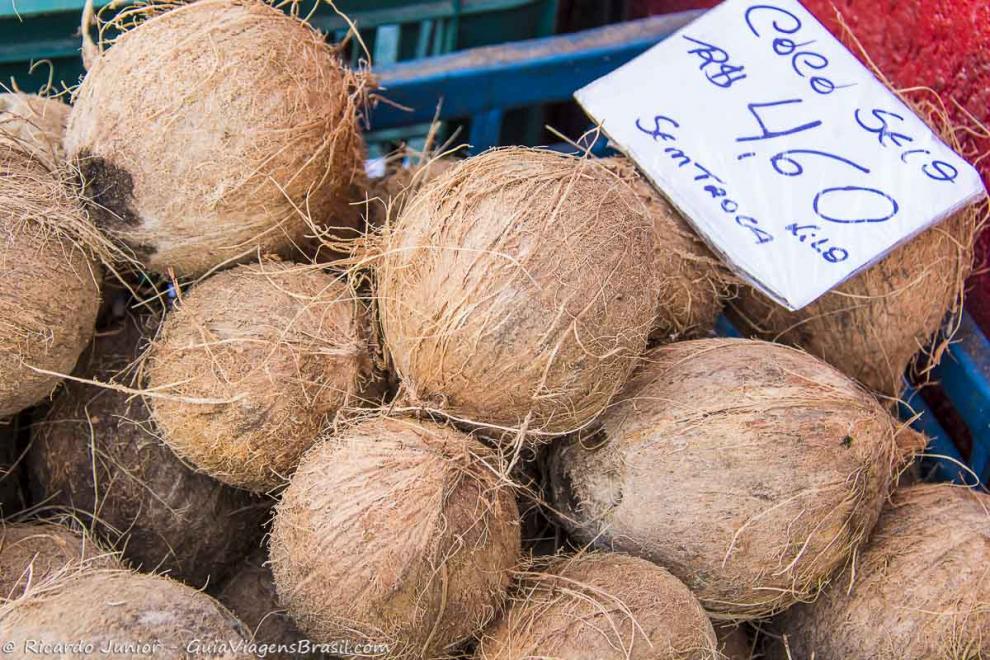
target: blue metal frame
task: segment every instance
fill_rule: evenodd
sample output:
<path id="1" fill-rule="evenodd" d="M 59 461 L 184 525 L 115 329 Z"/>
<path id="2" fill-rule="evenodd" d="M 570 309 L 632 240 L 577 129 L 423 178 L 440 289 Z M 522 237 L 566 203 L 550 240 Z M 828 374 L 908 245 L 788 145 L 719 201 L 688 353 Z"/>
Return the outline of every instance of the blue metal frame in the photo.
<path id="1" fill-rule="evenodd" d="M 471 119 L 469 139 L 474 152 L 498 145 L 501 126 L 506 110 L 568 100 L 574 91 L 641 53 L 694 19 L 700 12 L 682 12 L 572 34 L 475 49 L 437 57 L 386 66 L 377 70 L 384 96 L 397 105 L 380 103 L 370 117 L 371 129 L 393 128 L 431 121 L 435 116 L 442 120 Z M 957 339 L 934 374 L 973 436 L 973 446 L 968 457 L 964 457 L 916 388 L 906 382 L 900 415 L 931 439 L 926 462 L 933 478 L 972 484 L 975 478 L 962 466 L 968 466 L 984 485 L 990 484 L 990 341 L 968 316 L 964 316 Z M 727 320 L 720 317 L 717 332 L 724 336 L 740 336 Z M 595 150 L 605 146 L 602 139 Z"/>

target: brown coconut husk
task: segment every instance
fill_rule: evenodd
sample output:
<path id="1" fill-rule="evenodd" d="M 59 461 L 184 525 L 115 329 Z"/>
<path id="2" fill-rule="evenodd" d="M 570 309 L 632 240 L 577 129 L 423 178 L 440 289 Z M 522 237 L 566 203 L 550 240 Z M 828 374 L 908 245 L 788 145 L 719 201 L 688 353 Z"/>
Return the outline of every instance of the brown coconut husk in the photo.
<path id="1" fill-rule="evenodd" d="M 519 658 L 567 658 L 573 660 L 710 660 L 720 658 L 715 633 L 701 606 L 685 585 L 664 569 L 644 560 L 618 553 L 591 553 L 572 557 L 560 557 L 550 560 L 541 571 L 539 564 L 520 573 L 512 604 L 500 621 L 483 635 L 475 657 L 481 660 L 515 660 Z"/>
<path id="2" fill-rule="evenodd" d="M 306 638 L 279 603 L 272 572 L 266 564 L 267 554 L 259 549 L 248 557 L 224 585 L 217 595 L 218 600 L 235 614 L 245 625 L 251 633 L 253 642 L 276 647 L 282 645 L 288 648 Z M 299 656 L 289 653 L 273 653 L 265 656 L 277 658 L 293 658 Z"/>
<path id="3" fill-rule="evenodd" d="M 899 448 L 895 441 L 896 423 L 874 398 L 844 375 L 799 350 L 756 340 L 709 339 L 677 343 L 648 352 L 646 363 L 600 419 L 598 432 L 558 443 L 549 468 L 551 496 L 564 524 L 578 541 L 637 555 L 661 564 L 686 583 L 716 620 L 747 620 L 765 616 L 814 596 L 831 575 L 840 570 L 865 540 L 893 486 L 899 469 L 917 448 Z"/>
<path id="4" fill-rule="evenodd" d="M 387 645 L 389 658 L 445 657 L 492 621 L 504 599 L 520 551 L 519 515 L 512 492 L 498 474 L 497 456 L 472 437 L 451 428 L 433 423 L 379 417 L 366 420 L 321 442 L 306 455 L 278 506 L 271 537 L 270 557 L 279 597 L 301 629 L 314 641 L 326 643 L 338 639 Z"/>
<path id="5" fill-rule="evenodd" d="M 118 568 L 123 567 L 118 557 L 101 548 L 88 534 L 80 533 L 62 525 L 46 522 L 11 523 L 6 521 L 0 529 L 0 601 L 15 599 L 47 582 L 78 571 Z"/>
<path id="6" fill-rule="evenodd" d="M 32 426 L 32 442 L 27 458 L 31 486 L 37 501 L 44 501 L 46 506 L 64 508 L 86 521 L 136 568 L 164 573 L 198 587 L 221 580 L 260 541 L 270 506 L 266 500 L 226 486 L 184 464 L 161 440 L 143 397 L 82 381 L 134 385 L 134 367 L 149 335 L 154 332 L 156 318 L 130 318 L 99 335 L 84 355 L 74 375 L 81 380 L 66 383 L 45 415 Z"/>
<path id="7" fill-rule="evenodd" d="M 363 391 L 373 384 L 366 311 L 354 292 L 343 281 L 313 266 L 268 260 L 219 273 L 190 289 L 166 319 L 161 332 L 149 350 L 146 364 L 147 396 L 153 419 L 170 449 L 200 470 L 227 484 L 263 493 L 283 484 L 301 456 L 340 411 L 363 403 Z"/>
<path id="8" fill-rule="evenodd" d="M 657 304 L 653 224 L 638 198 L 619 177 L 594 159 L 584 159 L 536 149 L 509 148 L 490 151 L 463 162 L 420 191 L 383 233 L 383 255 L 376 265 L 377 295 L 384 341 L 403 384 L 402 398 L 413 408 L 441 414 L 459 421 L 500 431 L 525 432 L 532 439 L 578 430 L 599 414 L 630 373 L 650 334 Z"/>
<path id="9" fill-rule="evenodd" d="M 735 292 L 737 279 L 708 248 L 677 211 L 653 186 L 650 182 L 640 175 L 631 161 L 623 157 L 603 158 L 603 163 L 618 174 L 636 193 L 647 208 L 655 226 L 659 281 L 657 285 L 659 303 L 651 343 L 656 344 L 708 336 L 713 330 L 724 303 Z"/>
<path id="10" fill-rule="evenodd" d="M 399 152 L 396 158 L 390 158 L 386 164 L 385 176 L 369 180 L 367 194 L 367 224 L 370 230 L 379 231 L 387 224 L 389 218 L 397 219 L 406 204 L 425 186 L 454 168 L 461 160 L 448 156 L 425 157 L 420 161 L 415 161 L 409 164 L 403 163 L 408 157 L 405 152 Z"/>
<path id="11" fill-rule="evenodd" d="M 70 107 L 58 99 L 17 92 L 0 93 L 0 140 L 12 139 L 23 148 L 53 168 L 60 166 L 64 160 L 64 153 L 62 143 Z"/>
<path id="12" fill-rule="evenodd" d="M 744 625 L 715 625 L 714 630 L 717 638 L 720 651 L 725 660 L 750 660 L 754 654 L 754 644 Z"/>
<path id="13" fill-rule="evenodd" d="M 245 649 L 249 636 L 245 628 L 231 613 L 209 596 L 166 577 L 134 573 L 123 569 L 80 572 L 36 589 L 0 607 L 0 637 L 22 650 L 29 642 L 39 646 L 61 644 L 92 645 L 92 649 L 67 650 L 60 657 L 94 657 L 144 658 L 151 657 L 187 658 L 201 655 L 218 658 L 254 658 Z M 116 652 L 101 651 L 115 644 Z"/>
<path id="14" fill-rule="evenodd" d="M 985 201 L 965 209 L 897 249 L 874 266 L 837 287 L 801 310 L 792 313 L 750 287 L 741 287 L 739 296 L 729 307 L 730 318 L 747 334 L 800 347 L 830 363 L 879 394 L 896 399 L 903 388 L 903 377 L 910 366 L 919 378 L 937 364 L 948 345 L 958 316 L 962 311 L 966 279 L 972 271 L 974 242 L 987 210 Z M 954 149 L 960 150 L 959 142 L 944 110 L 930 104 L 916 103 L 915 107 Z M 947 314 L 950 318 L 946 337 L 931 345 L 932 338 L 946 323 Z"/>
<path id="15" fill-rule="evenodd" d="M 101 261 L 110 260 L 110 251 L 105 241 L 83 212 L 71 187 L 64 186 L 59 174 L 12 140 L 0 139 L 0 280 L 4 281 L 0 289 L 0 417 L 14 414 L 44 399 L 72 369 L 79 355 L 92 336 L 100 303 Z"/>
<path id="16" fill-rule="evenodd" d="M 945 484 L 925 484 L 899 490 L 880 519 L 869 543 L 860 553 L 855 566 L 832 582 L 815 603 L 797 606 L 783 615 L 777 627 L 782 636 L 776 657 L 871 658 L 879 660 L 926 660 L 930 658 L 990 658 L 990 495 Z"/>
<path id="17" fill-rule="evenodd" d="M 360 211 L 348 203 L 360 200 L 364 149 L 357 120 L 370 77 L 349 71 L 340 61 L 338 50 L 306 23 L 258 0 L 201 0 L 189 3 L 147 3 L 124 11 L 100 27 L 102 34 L 118 28 L 125 31 L 111 42 L 102 39 L 87 76 L 75 93 L 65 141 L 66 153 L 78 167 L 93 218 L 105 231 L 128 244 L 149 270 L 189 277 L 235 261 L 248 259 L 258 251 L 292 253 L 309 242 L 308 236 L 328 225 L 348 234 L 358 227 Z"/>

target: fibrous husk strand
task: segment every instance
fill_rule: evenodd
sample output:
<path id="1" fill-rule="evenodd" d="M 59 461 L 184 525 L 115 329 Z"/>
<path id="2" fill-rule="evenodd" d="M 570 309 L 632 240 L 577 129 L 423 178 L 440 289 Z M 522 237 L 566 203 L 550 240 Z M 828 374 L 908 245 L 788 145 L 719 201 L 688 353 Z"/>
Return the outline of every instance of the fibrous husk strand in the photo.
<path id="1" fill-rule="evenodd" d="M 165 577 L 133 573 L 125 570 L 102 570 L 80 572 L 30 591 L 21 597 L 0 606 L 0 636 L 20 649 L 29 648 L 27 644 L 56 647 L 70 642 L 79 645 L 80 653 L 68 652 L 65 656 L 91 656 L 97 654 L 123 658 L 170 657 L 193 657 L 197 648 L 210 657 L 247 659 L 255 657 L 244 648 L 250 636 L 242 624 L 210 596 Z M 92 645 L 92 651 L 86 650 L 84 645 Z"/>
<path id="2" fill-rule="evenodd" d="M 60 524 L 43 522 L 6 522 L 0 530 L 0 602 L 16 599 L 53 581 L 81 571 L 117 568 L 123 568 L 117 556 L 104 550 L 87 533 L 81 533 Z"/>
<path id="3" fill-rule="evenodd" d="M 638 173 L 634 164 L 625 157 L 604 158 L 603 163 L 622 177 L 635 192 L 647 209 L 650 217 L 654 221 L 658 272 L 657 293 L 659 303 L 651 341 L 656 344 L 707 336 L 713 329 L 724 302 L 735 291 L 738 280 L 708 248 L 675 208 L 662 196 L 650 182 Z"/>
<path id="4" fill-rule="evenodd" d="M 0 141 L 11 141 L 21 148 L 28 151 L 37 158 L 53 169 L 57 169 L 65 159 L 62 143 L 70 107 L 57 99 L 18 92 L 11 93 L 0 93 Z"/>
<path id="5" fill-rule="evenodd" d="M 405 205 L 415 196 L 418 191 L 456 166 L 459 161 L 453 157 L 443 156 L 425 158 L 421 161 L 409 163 L 405 162 L 404 152 L 400 152 L 397 158 L 387 160 L 384 177 L 369 179 L 367 194 L 367 224 L 371 230 L 378 230 L 385 226 L 389 218 L 397 219 Z"/>
<path id="6" fill-rule="evenodd" d="M 719 649 L 725 660 L 750 660 L 754 656 L 755 645 L 749 634 L 745 625 L 715 625 L 715 632 L 719 645 Z"/>
<path id="7" fill-rule="evenodd" d="M 259 549 L 248 557 L 225 583 L 217 595 L 218 600 L 232 611 L 252 633 L 252 639 L 257 643 L 277 646 L 296 644 L 306 638 L 279 603 L 272 573 L 266 563 L 268 554 Z M 290 653 L 272 654 L 266 657 L 285 658 L 299 657 Z"/>
<path id="8" fill-rule="evenodd" d="M 83 212 L 74 193 L 48 165 L 12 142 L 0 140 L 0 280 L 4 281 L 0 289 L 0 417 L 10 415 L 41 401 L 51 393 L 61 380 L 60 375 L 71 371 L 79 355 L 92 336 L 100 303 L 101 262 L 109 259 L 110 254 L 105 241 Z"/>
<path id="9" fill-rule="evenodd" d="M 881 395 L 896 398 L 901 392 L 906 369 L 914 367 L 918 377 L 938 363 L 947 345 L 947 338 L 931 344 L 933 337 L 946 321 L 947 314 L 954 317 L 961 313 L 965 284 L 973 265 L 973 247 L 976 234 L 986 214 L 984 202 L 965 209 L 897 249 L 871 268 L 840 285 L 803 309 L 790 312 L 751 288 L 743 287 L 738 298 L 730 304 L 730 316 L 747 334 L 800 347 L 828 362 Z M 943 112 L 922 107 L 930 122 L 951 145 L 958 146 L 957 139 Z M 954 323 L 949 321 L 947 337 L 951 338 Z"/>
<path id="10" fill-rule="evenodd" d="M 362 404 L 365 389 L 373 386 L 366 311 L 354 292 L 342 280 L 313 266 L 268 260 L 219 273 L 190 289 L 167 319 L 146 360 L 147 398 L 155 424 L 170 448 L 197 468 L 230 485 L 261 492 L 283 485 L 303 453 L 342 410 Z"/>

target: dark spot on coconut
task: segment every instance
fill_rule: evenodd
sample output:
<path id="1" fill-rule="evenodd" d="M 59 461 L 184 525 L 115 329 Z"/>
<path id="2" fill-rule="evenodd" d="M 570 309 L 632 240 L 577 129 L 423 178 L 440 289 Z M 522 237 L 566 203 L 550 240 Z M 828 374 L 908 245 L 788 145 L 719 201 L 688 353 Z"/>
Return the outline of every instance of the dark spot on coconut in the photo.
<path id="1" fill-rule="evenodd" d="M 140 223 L 140 218 L 131 207 L 134 186 L 131 174 L 102 158 L 85 151 L 79 155 L 79 169 L 84 192 L 84 198 L 95 222 L 100 228 L 111 230 L 135 226 Z"/>
<path id="2" fill-rule="evenodd" d="M 245 434 L 255 432 L 263 428 L 270 418 L 271 413 L 275 406 L 274 401 L 271 404 L 262 408 L 257 408 L 253 406 L 242 406 L 243 418 L 242 422 L 236 426 L 239 434 Z"/>
<path id="3" fill-rule="evenodd" d="M 842 439 L 841 444 L 846 448 L 850 448 L 853 443 L 853 437 L 848 435 Z"/>

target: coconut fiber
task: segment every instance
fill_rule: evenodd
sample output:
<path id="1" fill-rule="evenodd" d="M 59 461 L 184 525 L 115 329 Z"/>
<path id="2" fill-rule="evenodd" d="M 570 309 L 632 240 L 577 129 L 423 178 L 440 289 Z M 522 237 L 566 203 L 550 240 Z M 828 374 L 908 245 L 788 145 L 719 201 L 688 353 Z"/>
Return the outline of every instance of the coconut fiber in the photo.
<path id="1" fill-rule="evenodd" d="M 80 353 L 92 337 L 100 302 L 101 260 L 108 254 L 101 247 L 105 242 L 88 220 L 71 188 L 43 161 L 9 140 L 0 139 L 0 312 L 0 417 L 11 415 L 44 399 L 72 369 Z"/>
<path id="2" fill-rule="evenodd" d="M 783 616 L 776 631 L 785 637 L 791 658 L 807 658 L 814 654 L 823 658 L 873 658 L 879 660 L 923 660 L 931 658 L 974 659 L 990 655 L 990 495 L 945 484 L 922 484 L 899 490 L 882 516 L 869 543 L 859 555 L 854 573 L 847 572 L 833 581 L 816 602 L 795 607 Z M 778 658 L 787 655 L 783 648 L 778 648 Z"/>
<path id="3" fill-rule="evenodd" d="M 874 398 L 848 378 L 808 354 L 788 347 L 750 340 L 712 339 L 676 343 L 647 353 L 645 365 L 600 419 L 599 431 L 557 443 L 550 464 L 551 496 L 563 523 L 579 542 L 634 554 L 655 561 L 685 582 L 715 619 L 746 620 L 765 616 L 815 595 L 831 575 L 842 568 L 870 532 L 895 481 L 898 467 L 916 447 L 897 448 L 894 421 Z"/>
<path id="4" fill-rule="evenodd" d="M 69 381 L 56 396 L 46 415 L 34 423 L 27 460 L 31 486 L 37 501 L 45 501 L 48 506 L 61 507 L 92 524 L 101 537 L 118 549 L 135 568 L 164 573 L 198 587 L 218 581 L 259 541 L 269 506 L 263 499 L 224 485 L 184 464 L 162 441 L 142 397 L 106 387 Z M 154 335 L 156 316 L 129 318 L 101 332 L 90 348 L 85 351 L 75 375 L 83 379 L 127 386 L 136 385 L 134 367 L 148 337 Z"/>
<path id="5" fill-rule="evenodd" d="M 701 606 L 685 585 L 665 570 L 645 560 L 618 553 L 592 553 L 553 559 L 541 571 L 538 564 L 520 573 L 512 604 L 498 624 L 484 634 L 476 656 L 477 660 L 516 660 L 520 658 L 566 658 L 570 660 L 714 660 L 719 658 L 715 633 Z"/>
<path id="6" fill-rule="evenodd" d="M 356 122 L 365 80 L 343 67 L 336 51 L 315 29 L 259 0 L 202 0 L 185 4 L 159 3 L 124 12 L 109 28 L 127 28 L 96 59 L 76 93 L 65 139 L 66 152 L 80 172 L 93 218 L 106 231 L 127 243 L 146 267 L 157 272 L 196 275 L 227 262 L 262 252 L 287 252 L 304 243 L 317 225 L 355 226 L 360 209 L 348 207 L 356 178 L 363 176 L 363 147 Z"/>
<path id="7" fill-rule="evenodd" d="M 277 508 L 270 544 L 270 556 L 278 594 L 291 616 L 310 638 L 321 643 L 341 639 L 387 645 L 389 658 L 417 658 L 445 656 L 488 624 L 496 615 L 506 595 L 513 567 L 520 559 L 519 516 L 513 492 L 498 474 L 497 456 L 472 437 L 446 426 L 413 420 L 374 417 L 330 437 L 307 453 Z"/>
<path id="8" fill-rule="evenodd" d="M 404 387 L 403 397 L 414 406 L 474 424 L 538 436 L 560 434 L 580 428 L 600 413 L 626 378 L 646 344 L 656 314 L 658 273 L 653 223 L 642 201 L 619 176 L 597 161 L 533 149 L 511 148 L 491 151 L 463 162 L 422 189 L 383 232 L 383 255 L 377 267 L 378 299 L 384 340 Z"/>

